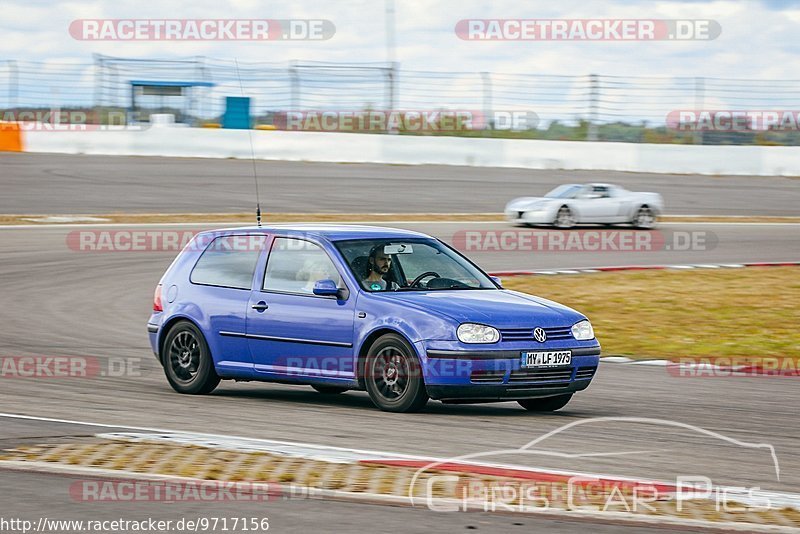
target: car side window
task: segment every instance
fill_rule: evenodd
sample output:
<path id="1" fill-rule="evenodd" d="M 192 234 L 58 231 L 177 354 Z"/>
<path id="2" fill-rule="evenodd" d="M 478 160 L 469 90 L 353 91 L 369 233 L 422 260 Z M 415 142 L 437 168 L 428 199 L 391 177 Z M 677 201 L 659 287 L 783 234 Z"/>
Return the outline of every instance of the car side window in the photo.
<path id="1" fill-rule="evenodd" d="M 604 186 L 595 186 L 593 189 L 594 194 L 599 195 L 599 198 L 606 198 L 610 197 L 608 188 Z"/>
<path id="2" fill-rule="evenodd" d="M 317 281 L 327 279 L 333 280 L 337 286 L 341 287 L 341 278 L 335 266 L 327 254 L 319 245 L 300 239 L 279 237 L 274 240 L 268 259 L 262 290 L 312 295 L 314 286 Z"/>
<path id="3" fill-rule="evenodd" d="M 190 281 L 196 284 L 225 287 L 239 289 L 250 289 L 259 256 L 266 236 L 235 235 L 216 237 L 203 252 L 192 271 L 190 277 Z"/>

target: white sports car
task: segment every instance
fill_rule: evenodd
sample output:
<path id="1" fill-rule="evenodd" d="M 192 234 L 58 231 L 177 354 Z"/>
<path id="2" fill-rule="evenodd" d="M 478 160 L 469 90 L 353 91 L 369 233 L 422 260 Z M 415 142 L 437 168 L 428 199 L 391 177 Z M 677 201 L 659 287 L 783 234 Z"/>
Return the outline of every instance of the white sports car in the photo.
<path id="1" fill-rule="evenodd" d="M 566 184 L 557 187 L 542 197 L 523 197 L 512 200 L 505 206 L 505 216 L 508 221 L 525 225 L 553 225 L 560 228 L 570 228 L 576 224 L 587 223 L 612 224 L 627 223 L 639 228 L 654 228 L 658 216 L 663 213 L 664 205 L 661 195 L 649 192 L 632 192 L 618 186 L 609 184 L 591 183 L 593 184 Z"/>

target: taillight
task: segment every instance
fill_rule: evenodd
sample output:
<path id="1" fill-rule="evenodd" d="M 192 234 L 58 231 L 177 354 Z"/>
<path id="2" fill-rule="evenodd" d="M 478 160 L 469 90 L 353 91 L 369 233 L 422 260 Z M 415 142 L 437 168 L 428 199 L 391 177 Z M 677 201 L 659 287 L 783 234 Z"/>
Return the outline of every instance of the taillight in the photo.
<path id="1" fill-rule="evenodd" d="M 161 295 L 162 293 L 162 284 L 158 284 L 155 289 L 153 301 L 153 312 L 163 312 L 162 299 Z"/>

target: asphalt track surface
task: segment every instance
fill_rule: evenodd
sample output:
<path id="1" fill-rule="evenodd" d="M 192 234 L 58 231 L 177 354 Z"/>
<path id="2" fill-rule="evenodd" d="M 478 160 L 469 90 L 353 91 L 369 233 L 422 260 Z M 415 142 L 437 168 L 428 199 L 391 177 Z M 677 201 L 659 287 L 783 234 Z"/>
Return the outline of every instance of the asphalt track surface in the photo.
<path id="1" fill-rule="evenodd" d="M 520 446 L 567 423 L 598 417 L 656 418 L 694 425 L 746 442 L 766 442 L 775 445 L 780 465 L 780 481 L 768 453 L 663 423 L 600 421 L 575 427 L 549 439 L 542 446 L 546 451 L 588 454 L 612 452 L 619 455 L 567 458 L 545 454 L 506 456 L 497 460 L 561 469 L 673 480 L 678 475 L 706 475 L 716 483 L 796 491 L 800 488 L 800 458 L 795 453 L 800 433 L 796 420 L 796 378 L 692 378 L 671 376 L 664 368 L 604 363 L 590 389 L 577 395 L 566 409 L 551 415 L 528 414 L 515 403 L 456 406 L 431 402 L 426 413 L 401 415 L 383 413 L 375 409 L 364 392 L 351 392 L 330 399 L 306 387 L 226 382 L 208 397 L 183 396 L 172 392 L 148 346 L 145 330 L 154 286 L 175 253 L 82 253 L 67 249 L 63 236 L 70 228 L 0 229 L 0 290 L 4 304 L 0 309 L 0 355 L 67 355 L 95 357 L 105 370 L 108 360 L 132 362 L 131 368 L 120 376 L 81 378 L 1 378 L 0 403 L 4 412 L 114 424 L 186 430 L 445 457 Z M 635 309 L 624 315 L 635 322 Z"/>
<path id="2" fill-rule="evenodd" d="M 570 171 L 423 165 L 419 166 L 258 161 L 257 166 L 261 184 L 262 208 L 270 212 L 409 213 L 501 212 L 510 199 L 521 196 L 540 196 L 559 184 L 573 182 L 613 182 L 632 190 L 653 191 L 663 195 L 669 214 L 800 216 L 800 179 L 783 177 L 749 177 L 648 174 L 601 171 Z M 0 198 L 0 214 L 36 213 L 61 214 L 74 213 L 145 212 L 171 213 L 188 212 L 240 212 L 252 210 L 255 203 L 251 160 L 99 156 L 0 153 L 0 180 L 4 191 Z"/>
<path id="3" fill-rule="evenodd" d="M 68 248 L 65 236 L 77 227 L 0 228 L 0 355 L 63 355 L 96 358 L 102 370 L 122 361 L 131 364 L 125 373 L 85 378 L 0 378 L 0 411 L 44 417 L 214 433 L 444 457 L 517 447 L 569 423 L 587 422 L 546 439 L 533 454 L 502 455 L 497 461 L 576 471 L 671 480 L 680 475 L 705 476 L 718 484 L 800 492 L 800 459 L 795 452 L 800 433 L 796 420 L 796 378 L 689 378 L 670 375 L 664 368 L 604 363 L 591 387 L 557 414 L 533 415 L 513 403 L 455 406 L 431 402 L 423 414 L 386 414 L 375 409 L 363 391 L 328 398 L 302 386 L 225 382 L 209 397 L 180 396 L 170 389 L 149 348 L 145 331 L 154 286 L 175 252 L 83 253 Z M 250 207 L 251 195 L 238 191 L 251 182 L 243 161 L 5 155 L 0 157 L 4 193 L 0 198 L 0 213 L 106 213 L 110 211 L 241 211 Z M 497 183 L 485 183 L 485 169 L 272 163 L 284 175 L 279 198 L 281 211 L 495 211 L 529 183 L 542 190 L 567 179 L 565 173 L 506 170 Z M 712 263 L 798 260 L 800 225 L 671 225 L 656 230 L 669 237 L 676 232 L 707 232 L 715 246 L 703 250 L 639 252 L 569 252 L 466 250 L 467 254 L 488 270 L 574 268 L 604 265 Z M 563 521 L 471 514 L 443 515 L 421 510 L 299 500 L 285 502 L 267 511 L 276 532 L 348 530 L 415 531 L 451 531 L 476 527 L 480 531 L 574 531 L 587 526 Z M 603 173 L 605 180 L 664 193 L 676 213 L 797 215 L 797 182 L 789 179 L 669 177 Z M 90 510 L 69 500 L 68 476 L 0 471 L 0 501 L 23 517 L 38 517 L 45 506 L 52 517 L 103 518 L 155 516 L 168 513 L 156 505 L 105 504 Z M 0 419 L 0 445 L 48 440 L 48 436 L 90 435 L 95 429 L 52 423 Z M 404 225 L 451 240 L 460 231 L 517 231 L 502 223 Z M 724 441 L 725 436 L 748 444 L 769 443 L 775 447 L 780 468 L 780 478 L 767 451 Z M 219 505 L 219 515 L 255 515 L 245 502 Z M 169 516 L 198 515 L 200 505 L 170 505 Z M 352 195 L 368 199 L 369 209 L 354 209 Z M 618 531 L 620 525 L 590 525 L 591 531 Z M 720 434 L 714 437 L 668 421 L 699 427 Z M 597 418 L 651 418 L 655 421 L 593 420 Z M 319 202 L 308 210 L 308 191 L 318 194 Z M 406 202 L 399 191 L 416 191 Z M 387 175 L 396 188 L 384 186 Z M 220 186 L 219 176 L 232 178 Z M 218 198 L 233 199 L 220 206 Z M 635 322 L 635 309 L 626 314 Z"/>
<path id="4" fill-rule="evenodd" d="M 506 223 L 478 222 L 438 222 L 406 223 L 399 221 L 382 220 L 365 223 L 410 229 L 435 236 L 451 244 L 487 271 L 570 269 L 610 266 L 640 265 L 733 264 L 744 262 L 800 261 L 800 224 L 756 224 L 669 223 L 651 231 L 616 228 L 586 227 L 565 231 L 543 228 L 518 228 Z M 171 250 L 148 252 L 91 252 L 95 246 L 108 251 L 108 239 L 116 239 L 119 232 L 121 247 L 127 242 L 122 239 L 139 234 L 152 233 L 156 243 L 172 237 L 183 239 L 185 233 L 222 228 L 227 225 L 194 224 L 190 225 L 55 225 L 34 227 L 0 227 L 0 272 L 8 276 L 20 275 L 41 260 L 56 261 L 73 269 L 97 268 L 99 277 L 112 277 L 114 272 L 105 269 L 147 270 L 154 284 L 179 250 L 172 245 Z M 87 235 L 86 246 L 81 250 L 80 235 Z"/>

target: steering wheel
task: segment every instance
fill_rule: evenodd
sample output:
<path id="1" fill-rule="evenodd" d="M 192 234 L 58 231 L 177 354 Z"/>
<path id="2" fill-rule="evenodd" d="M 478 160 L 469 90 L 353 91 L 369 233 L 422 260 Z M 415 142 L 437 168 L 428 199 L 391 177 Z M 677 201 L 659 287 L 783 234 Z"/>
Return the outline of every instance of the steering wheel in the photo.
<path id="1" fill-rule="evenodd" d="M 424 279 L 428 277 L 440 278 L 440 275 L 437 273 L 432 271 L 428 271 L 421 274 L 414 279 L 408 287 L 414 288 L 412 287 L 418 287 L 419 283 Z"/>

